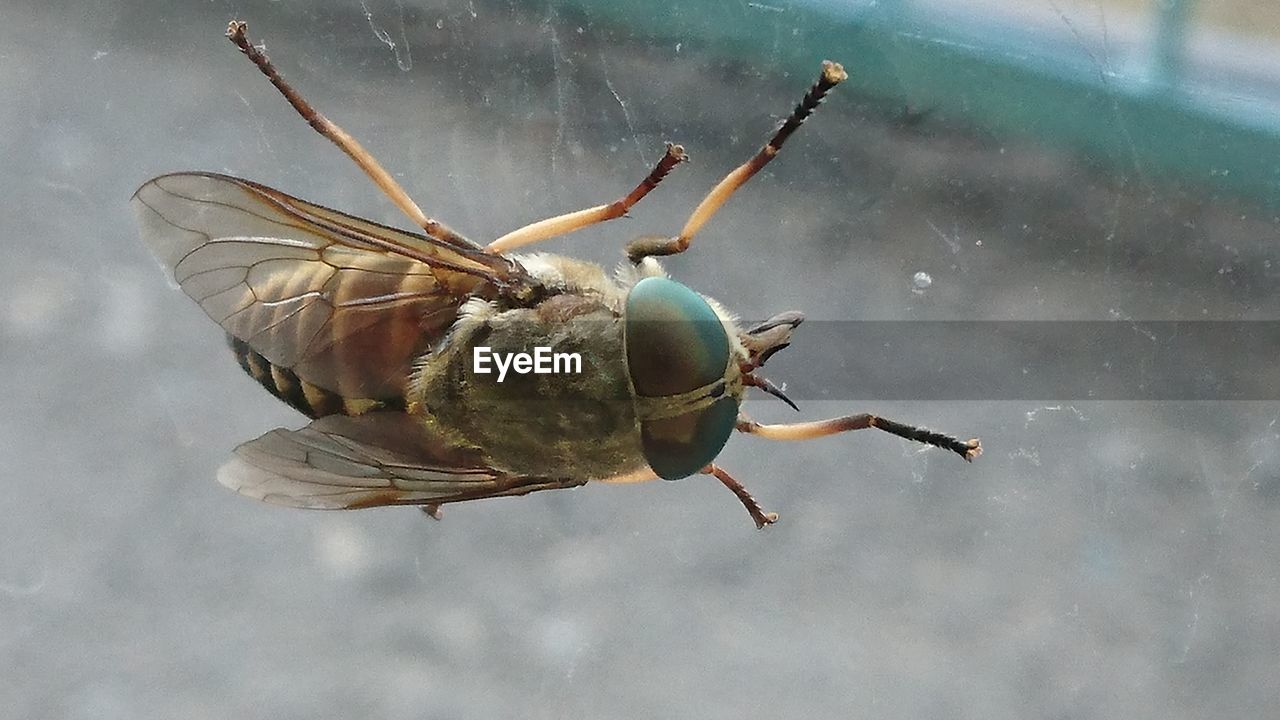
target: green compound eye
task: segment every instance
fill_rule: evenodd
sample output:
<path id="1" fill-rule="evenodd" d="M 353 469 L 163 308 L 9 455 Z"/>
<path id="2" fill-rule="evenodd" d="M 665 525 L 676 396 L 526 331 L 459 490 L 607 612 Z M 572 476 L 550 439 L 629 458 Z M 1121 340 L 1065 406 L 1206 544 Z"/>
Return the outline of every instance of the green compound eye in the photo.
<path id="1" fill-rule="evenodd" d="M 656 474 L 670 481 L 697 473 L 720 452 L 736 424 L 738 404 L 734 397 L 722 396 L 731 347 L 719 317 L 701 296 L 679 283 L 666 278 L 652 277 L 637 282 L 627 297 L 624 320 L 626 356 L 631 383 L 642 402 L 638 403 L 643 455 Z M 681 405 L 691 405 L 689 412 L 677 412 Z M 669 397 L 668 412 L 658 410 Z"/>
<path id="2" fill-rule="evenodd" d="M 677 480 L 697 473 L 718 455 L 735 428 L 738 412 L 738 403 L 734 398 L 724 397 L 710 405 L 690 413 L 641 422 L 642 450 L 651 468 L 659 477 L 668 480 Z"/>

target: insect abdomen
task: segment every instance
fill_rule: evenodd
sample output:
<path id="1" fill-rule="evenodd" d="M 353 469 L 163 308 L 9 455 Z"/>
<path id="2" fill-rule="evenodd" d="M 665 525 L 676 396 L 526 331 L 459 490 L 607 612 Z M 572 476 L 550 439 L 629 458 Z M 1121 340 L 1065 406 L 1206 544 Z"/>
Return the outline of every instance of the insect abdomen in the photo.
<path id="1" fill-rule="evenodd" d="M 357 415 L 377 409 L 404 409 L 403 399 L 344 398 L 336 393 L 300 379 L 293 371 L 272 363 L 245 342 L 229 334 L 228 341 L 238 362 L 244 370 L 271 394 L 305 415 L 314 419 L 334 414 Z"/>

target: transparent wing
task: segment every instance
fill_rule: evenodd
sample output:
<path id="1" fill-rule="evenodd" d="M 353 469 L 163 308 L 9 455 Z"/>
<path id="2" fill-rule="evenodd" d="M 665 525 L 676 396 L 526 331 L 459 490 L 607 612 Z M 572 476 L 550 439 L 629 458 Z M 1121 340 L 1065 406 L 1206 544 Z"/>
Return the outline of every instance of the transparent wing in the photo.
<path id="1" fill-rule="evenodd" d="M 252 182 L 218 174 L 184 173 L 158 177 L 144 184 L 132 198 L 143 239 L 183 290 L 231 335 L 245 342 L 272 363 L 291 370 L 303 380 L 345 397 L 381 398 L 402 396 L 411 363 L 445 333 L 466 297 L 524 274 L 512 260 L 474 247 L 401 231 L 315 205 Z"/>
<path id="2" fill-rule="evenodd" d="M 440 504 L 492 497 L 522 495 L 541 490 L 574 487 L 585 483 L 580 480 L 512 476 L 486 466 L 469 453 L 448 446 L 428 434 L 412 417 L 398 412 L 378 412 L 356 417 L 330 416 L 316 420 L 302 430 L 277 429 L 238 447 L 234 458 L 219 470 L 218 481 L 239 493 L 274 504 L 315 509 L 351 509 L 387 505 Z"/>

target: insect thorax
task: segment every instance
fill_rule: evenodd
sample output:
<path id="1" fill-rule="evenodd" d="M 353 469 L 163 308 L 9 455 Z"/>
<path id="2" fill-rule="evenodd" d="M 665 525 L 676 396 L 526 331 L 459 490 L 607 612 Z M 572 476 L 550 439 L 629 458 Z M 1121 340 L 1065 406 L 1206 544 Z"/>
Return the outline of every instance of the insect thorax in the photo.
<path id="1" fill-rule="evenodd" d="M 472 301 L 445 342 L 422 362 L 409 393 L 412 406 L 419 408 L 428 427 L 453 441 L 480 449 L 494 467 L 514 473 L 588 479 L 603 478 L 644 466 L 632 391 L 626 375 L 622 322 L 617 313 L 600 300 L 575 294 L 559 294 L 534 307 L 499 311 L 490 304 Z M 545 373 L 508 371 L 501 381 L 495 367 L 488 374 L 476 373 L 475 350 L 483 346 L 490 357 L 511 356 L 547 347 L 551 353 L 580 356 L 580 367 Z"/>

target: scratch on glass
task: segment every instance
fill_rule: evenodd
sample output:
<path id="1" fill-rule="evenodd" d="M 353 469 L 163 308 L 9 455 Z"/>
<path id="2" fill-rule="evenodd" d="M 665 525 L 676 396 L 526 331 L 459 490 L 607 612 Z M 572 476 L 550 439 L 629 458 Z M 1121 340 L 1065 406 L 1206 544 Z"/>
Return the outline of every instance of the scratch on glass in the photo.
<path id="1" fill-rule="evenodd" d="M 371 10 L 365 0 L 361 0 L 360 4 L 372 31 L 377 39 L 389 47 L 392 51 L 399 69 L 406 72 L 412 68 L 412 57 L 405 30 L 403 3 L 397 0 L 396 5 L 397 9 L 400 41 L 396 42 L 389 32 L 379 26 L 375 21 Z"/>

